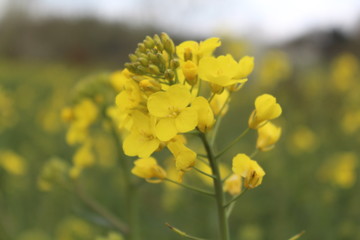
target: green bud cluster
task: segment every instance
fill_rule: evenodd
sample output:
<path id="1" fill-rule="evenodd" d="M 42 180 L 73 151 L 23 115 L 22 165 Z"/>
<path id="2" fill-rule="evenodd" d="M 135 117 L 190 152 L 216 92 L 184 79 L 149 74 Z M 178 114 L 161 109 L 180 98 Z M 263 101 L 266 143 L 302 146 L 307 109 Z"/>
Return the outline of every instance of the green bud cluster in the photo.
<path id="1" fill-rule="evenodd" d="M 125 67 L 131 72 L 135 74 L 142 75 L 168 80 L 169 82 L 173 82 L 175 75 L 175 70 L 179 67 L 180 63 L 175 54 L 176 50 L 173 40 L 165 33 L 161 33 L 160 36 L 156 34 L 152 37 L 148 36 L 139 44 L 134 53 L 129 55 L 130 62 L 125 63 Z"/>

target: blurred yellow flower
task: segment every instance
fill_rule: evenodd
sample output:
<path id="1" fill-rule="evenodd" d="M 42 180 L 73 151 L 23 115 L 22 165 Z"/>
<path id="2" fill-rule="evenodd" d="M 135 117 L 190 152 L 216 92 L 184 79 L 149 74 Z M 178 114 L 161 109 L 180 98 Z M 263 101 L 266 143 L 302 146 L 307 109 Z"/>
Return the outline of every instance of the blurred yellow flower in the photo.
<path id="1" fill-rule="evenodd" d="M 150 157 L 149 158 L 145 158 L 139 159 L 134 162 L 135 165 L 131 171 L 133 174 L 141 178 L 143 178 L 147 181 L 151 183 L 157 183 L 161 182 L 165 177 L 166 179 L 166 173 L 164 169 L 158 165 L 156 160 L 154 158 Z"/>
<path id="2" fill-rule="evenodd" d="M 314 150 L 318 145 L 318 139 L 316 135 L 311 129 L 306 126 L 298 126 L 295 130 L 290 137 L 288 142 L 290 150 L 294 152 L 294 153 L 301 152 L 310 152 Z"/>
<path id="3" fill-rule="evenodd" d="M 43 191 L 49 191 L 52 189 L 54 185 L 59 184 L 64 184 L 66 181 L 69 168 L 68 164 L 63 160 L 59 158 L 55 157 L 53 157 L 45 163 L 42 169 L 38 178 L 37 185 L 38 183 L 38 188 Z"/>
<path id="4" fill-rule="evenodd" d="M 15 175 L 24 175 L 26 172 L 26 168 L 25 159 L 16 153 L 12 151 L 8 150 L 4 150 L 6 151 L 0 151 L 0 166 L 4 169 L 9 173 Z"/>
<path id="5" fill-rule="evenodd" d="M 124 238 L 119 234 L 115 232 L 111 232 L 106 236 L 108 237 L 97 237 L 96 240 L 123 240 Z"/>
<path id="6" fill-rule="evenodd" d="M 95 163 L 95 157 L 92 150 L 92 144 L 91 146 L 90 142 L 86 142 L 76 151 L 73 157 L 73 161 L 74 165 L 79 167 L 83 168 L 91 166 Z"/>
<path id="7" fill-rule="evenodd" d="M 342 188 L 351 188 L 354 184 L 356 180 L 356 170 L 358 163 L 357 164 L 358 159 L 356 154 L 353 152 L 345 152 L 336 154 L 331 158 L 320 168 L 319 172 L 319 176 L 321 180 L 330 182 Z"/>
<path id="8" fill-rule="evenodd" d="M 138 156 L 144 158 L 148 157 L 155 151 L 159 148 L 161 142 L 155 135 L 155 119 L 151 118 L 143 113 L 139 111 L 134 111 L 132 115 L 133 122 L 132 131 L 126 137 L 123 143 L 123 149 L 125 154 L 129 156 Z"/>
<path id="9" fill-rule="evenodd" d="M 150 114 L 158 118 L 155 128 L 156 135 L 159 139 L 163 141 L 167 141 L 176 136 L 177 133 L 182 133 L 187 132 L 193 130 L 197 126 L 198 122 L 198 116 L 196 110 L 192 107 L 187 106 L 191 103 L 193 97 L 189 91 L 184 85 L 177 84 L 172 86 L 165 92 L 159 92 L 155 93 L 149 97 L 147 105 Z"/>
<path id="10" fill-rule="evenodd" d="M 233 174 L 228 178 L 227 178 L 224 184 L 224 191 L 229 193 L 229 194 L 233 196 L 237 195 L 241 193 L 242 184 L 242 180 L 240 175 L 238 174 Z"/>
<path id="11" fill-rule="evenodd" d="M 331 78 L 333 85 L 336 90 L 342 91 L 346 91 L 350 89 L 356 82 L 358 78 L 359 70 L 359 62 L 356 56 L 350 53 L 345 53 L 339 56 L 333 61 L 331 71 Z"/>
<path id="12" fill-rule="evenodd" d="M 232 169 L 235 174 L 239 174 L 241 177 L 245 178 L 244 186 L 247 188 L 254 188 L 262 183 L 262 179 L 265 174 L 264 170 L 260 167 L 256 161 L 252 160 L 245 154 L 238 154 L 233 158 L 232 163 Z"/>
<path id="13" fill-rule="evenodd" d="M 270 122 L 268 122 L 268 123 L 261 127 L 257 129 L 258 133 L 258 136 L 256 144 L 256 148 L 260 150 L 261 151 L 268 151 L 272 149 L 273 149 L 274 145 L 279 139 L 281 135 L 281 127 L 276 126 Z"/>
<path id="14" fill-rule="evenodd" d="M 249 127 L 253 129 L 256 129 L 265 124 L 269 120 L 275 119 L 276 118 L 280 116 L 282 112 L 281 106 L 276 102 L 276 98 L 269 94 L 264 94 L 259 96 L 258 96 L 255 101 L 255 109 L 252 113 L 249 119 Z"/>

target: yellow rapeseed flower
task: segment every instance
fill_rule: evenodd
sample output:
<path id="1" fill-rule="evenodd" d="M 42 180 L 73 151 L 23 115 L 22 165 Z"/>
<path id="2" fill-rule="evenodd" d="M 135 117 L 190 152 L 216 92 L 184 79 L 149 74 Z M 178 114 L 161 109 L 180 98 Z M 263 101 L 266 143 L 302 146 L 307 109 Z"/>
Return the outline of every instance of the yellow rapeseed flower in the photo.
<path id="1" fill-rule="evenodd" d="M 275 119 L 276 118 L 280 116 L 282 112 L 281 106 L 276 102 L 276 98 L 269 94 L 264 94 L 256 98 L 255 103 L 255 109 L 252 113 L 249 119 L 249 127 L 253 129 L 256 129 L 264 125 L 269 120 Z"/>
<path id="2" fill-rule="evenodd" d="M 276 126 L 270 122 L 268 122 L 268 123 L 258 129 L 258 136 L 256 144 L 256 148 L 260 150 L 261 151 L 267 151 L 271 150 L 274 146 L 274 145 L 279 139 L 281 135 L 281 127 Z"/>
<path id="3" fill-rule="evenodd" d="M 159 148 L 161 141 L 156 137 L 155 132 L 155 124 L 154 119 L 150 117 L 139 111 L 134 111 L 132 115 L 133 121 L 132 131 L 130 133 L 125 139 L 123 143 L 123 149 L 125 154 L 129 156 L 138 156 L 142 158 L 148 157 L 155 151 Z"/>
<path id="4" fill-rule="evenodd" d="M 164 169 L 158 165 L 156 159 L 150 157 L 148 158 L 143 158 L 139 159 L 134 162 L 135 165 L 131 171 L 134 175 L 138 176 L 138 177 L 146 179 L 146 181 L 153 183 L 157 183 L 162 181 L 166 177 L 166 173 Z"/>
<path id="5" fill-rule="evenodd" d="M 215 49 L 221 45 L 220 39 L 218 38 L 213 37 L 199 43 L 194 41 L 186 41 L 180 44 L 176 47 L 176 51 L 178 56 L 181 60 L 191 60 L 196 63 L 198 63 L 198 62 L 201 58 L 211 56 Z"/>
<path id="6" fill-rule="evenodd" d="M 191 169 L 195 164 L 196 158 L 197 158 L 197 154 L 189 148 L 185 146 L 183 142 L 177 138 L 173 139 L 175 140 L 169 142 L 167 145 L 168 148 L 175 158 L 175 162 L 176 168 L 179 171 L 186 171 Z"/>
<path id="7" fill-rule="evenodd" d="M 189 91 L 190 90 L 183 85 L 177 84 L 172 86 L 165 92 L 159 92 L 155 93 L 149 97 L 147 105 L 150 114 L 158 118 L 155 128 L 156 135 L 159 139 L 163 141 L 167 141 L 176 136 L 179 132 L 181 133 L 188 132 L 194 129 L 197 125 L 198 121 L 198 117 L 196 109 L 192 107 L 189 107 L 193 97 Z"/>
<path id="8" fill-rule="evenodd" d="M 194 85 L 197 83 L 198 68 L 196 64 L 192 61 L 188 60 L 189 61 L 184 62 L 181 66 L 182 71 L 184 75 L 186 82 L 193 86 Z"/>
<path id="9" fill-rule="evenodd" d="M 213 112 L 216 116 L 220 114 L 221 116 L 225 115 L 228 110 L 228 103 L 227 103 L 229 96 L 229 91 L 228 91 L 225 89 L 221 94 L 217 94 L 211 99 L 210 104 L 211 107 Z"/>
<path id="10" fill-rule="evenodd" d="M 264 170 L 261 168 L 257 162 L 251 159 L 245 154 L 238 154 L 233 158 L 232 165 L 232 169 L 235 174 L 239 174 L 241 177 L 245 178 L 244 186 L 247 188 L 254 188 L 262 183 L 262 179 L 265 174 Z"/>
<path id="11" fill-rule="evenodd" d="M 205 133 L 211 129 L 215 122 L 214 115 L 208 101 L 203 97 L 202 96 L 195 98 L 195 99 L 192 103 L 192 107 L 193 107 L 197 110 L 198 116 L 198 124 L 197 126 L 200 131 Z"/>
<path id="12" fill-rule="evenodd" d="M 227 178 L 224 184 L 224 191 L 229 193 L 229 194 L 233 196 L 237 195 L 241 193 L 242 184 L 242 180 L 240 175 L 238 174 L 233 174 L 228 178 Z"/>
<path id="13" fill-rule="evenodd" d="M 207 57 L 200 60 L 199 65 L 198 73 L 200 78 L 203 80 L 222 87 L 227 87 L 236 84 L 244 84 L 247 80 L 247 76 L 252 72 L 253 68 L 253 58 L 248 56 L 244 57 L 237 63 L 230 54 L 228 54 L 224 56 L 223 55 L 216 58 L 214 57 Z"/>

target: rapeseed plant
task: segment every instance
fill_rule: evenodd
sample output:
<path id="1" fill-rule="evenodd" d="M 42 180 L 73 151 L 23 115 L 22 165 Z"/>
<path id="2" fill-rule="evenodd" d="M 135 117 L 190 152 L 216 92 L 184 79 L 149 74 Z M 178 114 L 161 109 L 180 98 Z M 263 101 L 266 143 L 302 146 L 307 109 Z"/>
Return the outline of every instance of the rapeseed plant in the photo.
<path id="1" fill-rule="evenodd" d="M 161 35 L 147 36 L 143 42 L 139 44 L 134 53 L 129 55 L 130 62 L 125 64 L 125 69 L 112 75 L 110 80 L 119 92 L 115 98 L 116 108 L 113 107 L 111 116 L 117 124 L 124 139 L 122 147 L 125 154 L 132 157 L 138 157 L 131 172 L 137 176 L 153 183 L 170 182 L 215 199 L 218 213 L 219 233 L 217 239 L 226 240 L 230 239 L 228 219 L 236 201 L 247 189 L 253 189 L 262 183 L 265 172 L 256 160 L 251 159 L 256 155 L 258 150 L 265 151 L 271 150 L 280 137 L 282 129 L 269 122 L 281 115 L 282 110 L 275 97 L 269 94 L 263 94 L 255 99 L 255 109 L 250 115 L 247 129 L 222 150 L 216 152 L 215 141 L 221 118 L 228 112 L 231 95 L 240 90 L 247 81 L 254 68 L 254 57 L 245 56 L 236 61 L 230 54 L 218 56 L 213 56 L 213 52 L 222 44 L 219 38 L 211 38 L 201 42 L 187 41 L 176 46 L 167 34 L 163 33 Z M 257 150 L 250 156 L 240 152 L 232 159 L 232 173 L 223 175 L 219 168 L 225 164 L 223 155 L 251 129 L 258 130 Z M 192 170 L 197 172 L 204 178 L 209 178 L 214 190 L 210 191 L 183 183 L 186 173 Z M 175 175 L 171 169 L 161 167 L 162 163 L 156 159 L 154 154 L 165 151 L 169 150 L 174 160 L 174 164 L 178 177 L 170 178 Z M 202 149 L 195 148 L 188 143 L 187 138 L 194 138 L 200 140 L 202 144 Z M 168 225 L 173 231 L 186 238 L 199 239 L 184 232 L 172 226 Z M 197 167 L 200 158 L 206 163 L 201 168 Z M 227 192 L 232 198 L 228 199 Z"/>

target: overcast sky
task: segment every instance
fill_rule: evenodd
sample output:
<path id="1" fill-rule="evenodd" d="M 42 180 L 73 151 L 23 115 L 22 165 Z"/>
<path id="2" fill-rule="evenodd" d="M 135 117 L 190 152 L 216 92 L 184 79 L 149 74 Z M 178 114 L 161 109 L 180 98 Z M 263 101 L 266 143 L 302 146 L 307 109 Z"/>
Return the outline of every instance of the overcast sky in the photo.
<path id="1" fill-rule="evenodd" d="M 32 11 L 42 15 L 52 15 L 56 14 L 70 16 L 94 15 L 110 21 L 125 20 L 138 25 L 149 24 L 158 26 L 163 31 L 174 33 L 183 33 L 206 37 L 223 33 L 231 33 L 238 36 L 253 37 L 259 36 L 270 41 L 278 41 L 289 39 L 311 29 L 323 29 L 337 27 L 349 31 L 360 19 L 360 0 L 232 0 L 60 0 L 17 0 L 28 3 Z M 14 0 L 0 0 L 0 9 L 5 1 L 16 1 Z"/>

